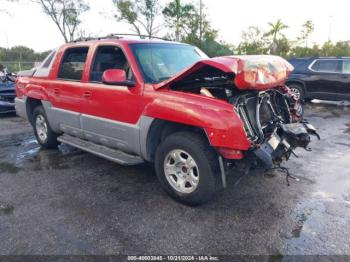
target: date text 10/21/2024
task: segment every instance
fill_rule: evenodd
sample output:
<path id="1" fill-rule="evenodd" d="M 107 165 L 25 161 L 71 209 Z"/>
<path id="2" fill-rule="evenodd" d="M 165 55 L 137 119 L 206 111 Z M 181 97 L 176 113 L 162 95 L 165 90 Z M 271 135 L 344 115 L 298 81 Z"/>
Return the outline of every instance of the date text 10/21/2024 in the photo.
<path id="1" fill-rule="evenodd" d="M 129 261 L 218 261 L 220 260 L 218 257 L 214 256 L 199 255 L 197 256 L 173 256 L 175 255 L 169 256 L 163 256 L 159 255 L 161 256 L 128 256 L 127 259 Z"/>

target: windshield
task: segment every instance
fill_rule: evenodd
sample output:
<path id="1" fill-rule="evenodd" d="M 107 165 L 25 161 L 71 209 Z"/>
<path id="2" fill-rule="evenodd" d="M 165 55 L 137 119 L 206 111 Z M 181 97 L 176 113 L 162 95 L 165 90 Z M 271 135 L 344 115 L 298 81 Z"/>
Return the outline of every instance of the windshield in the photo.
<path id="1" fill-rule="evenodd" d="M 170 78 L 191 65 L 207 57 L 204 53 L 197 48 L 189 45 L 175 44 L 157 44 L 154 43 L 150 44 L 134 44 L 130 45 L 134 55 L 142 72 L 145 83 L 159 83 Z"/>

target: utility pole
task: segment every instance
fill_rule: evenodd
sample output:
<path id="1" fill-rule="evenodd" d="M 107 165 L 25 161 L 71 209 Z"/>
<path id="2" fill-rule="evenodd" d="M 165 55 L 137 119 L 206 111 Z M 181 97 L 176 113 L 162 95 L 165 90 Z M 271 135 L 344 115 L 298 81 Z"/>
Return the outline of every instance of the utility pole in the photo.
<path id="1" fill-rule="evenodd" d="M 22 71 L 21 63 L 22 61 L 22 51 L 20 51 L 20 55 L 19 64 L 19 71 Z"/>
<path id="2" fill-rule="evenodd" d="M 5 32 L 6 42 L 6 46 L 8 50 L 9 48 L 9 40 L 8 35 L 7 28 L 5 28 Z"/>
<path id="3" fill-rule="evenodd" d="M 199 37 L 200 43 L 202 43 L 203 31 L 203 7 L 202 0 L 200 0 L 200 11 L 199 26 Z"/>
<path id="4" fill-rule="evenodd" d="M 332 27 L 332 18 L 334 17 L 330 16 L 329 17 L 329 28 L 328 41 L 330 42 L 331 41 Z"/>

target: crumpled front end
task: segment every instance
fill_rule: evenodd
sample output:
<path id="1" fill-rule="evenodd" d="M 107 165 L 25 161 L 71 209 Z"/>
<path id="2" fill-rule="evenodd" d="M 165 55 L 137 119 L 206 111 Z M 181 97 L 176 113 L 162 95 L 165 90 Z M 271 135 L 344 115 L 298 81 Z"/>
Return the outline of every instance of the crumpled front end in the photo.
<path id="1" fill-rule="evenodd" d="M 310 134 L 318 136 L 314 127 L 310 124 L 306 122 L 299 123 L 281 124 L 280 129 L 275 133 L 271 135 L 270 139 L 265 142 L 257 147 L 254 151 L 254 153 L 261 161 L 266 167 L 270 168 L 274 165 L 278 165 L 284 160 L 288 160 L 290 156 L 293 152 L 296 147 L 301 147 L 309 151 L 311 150 L 308 147 L 311 140 L 310 138 Z"/>
<path id="2" fill-rule="evenodd" d="M 284 159 L 288 159 L 295 148 L 300 147 L 307 149 L 310 141 L 310 134 L 316 134 L 316 130 L 303 120 L 303 108 L 284 83 L 293 68 L 287 61 L 277 56 L 260 55 L 256 56 L 232 56 L 218 57 L 200 61 L 177 75 L 153 87 L 157 89 L 166 88 L 171 90 L 185 92 L 225 101 L 232 105 L 235 115 L 229 120 L 223 116 L 222 121 L 230 121 L 235 124 L 231 133 L 229 128 L 222 130 L 216 130 L 208 132 L 211 145 L 217 149 L 220 155 L 228 161 L 251 158 L 250 152 L 267 166 L 280 163 Z M 238 146 L 239 141 L 233 144 L 231 140 L 238 140 L 245 141 L 244 145 L 251 144 L 247 147 Z"/>
<path id="3" fill-rule="evenodd" d="M 289 93 L 287 87 L 283 87 L 256 93 L 247 93 L 237 97 L 231 102 L 235 105 L 237 113 L 243 121 L 245 130 L 249 139 L 253 142 L 251 152 L 268 168 L 279 164 L 284 160 L 288 160 L 291 154 L 293 154 L 295 149 L 299 147 L 309 150 L 308 146 L 311 140 L 310 135 L 314 135 L 319 138 L 315 128 L 306 121 L 302 119 L 302 111 L 301 106 Z"/>

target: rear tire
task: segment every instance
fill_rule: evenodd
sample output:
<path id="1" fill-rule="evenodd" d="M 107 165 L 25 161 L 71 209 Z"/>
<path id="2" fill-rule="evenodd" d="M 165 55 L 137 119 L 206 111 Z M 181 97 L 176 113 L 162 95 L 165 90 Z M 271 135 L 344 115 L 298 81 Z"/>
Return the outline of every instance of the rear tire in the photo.
<path id="1" fill-rule="evenodd" d="M 218 157 L 213 148 L 211 148 L 207 141 L 199 135 L 189 132 L 179 132 L 169 136 L 161 143 L 156 152 L 155 165 L 157 176 L 164 190 L 175 200 L 188 205 L 194 206 L 206 203 L 215 195 L 219 188 L 220 182 Z"/>
<path id="2" fill-rule="evenodd" d="M 48 149 L 57 148 L 57 147 L 59 143 L 57 140 L 58 134 L 53 131 L 50 126 L 44 109 L 42 106 L 38 106 L 34 109 L 33 113 L 32 122 L 35 136 L 36 136 L 37 141 L 42 148 Z"/>

